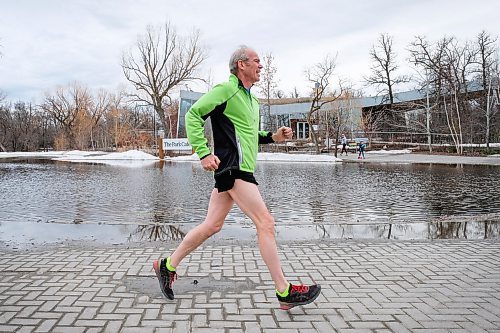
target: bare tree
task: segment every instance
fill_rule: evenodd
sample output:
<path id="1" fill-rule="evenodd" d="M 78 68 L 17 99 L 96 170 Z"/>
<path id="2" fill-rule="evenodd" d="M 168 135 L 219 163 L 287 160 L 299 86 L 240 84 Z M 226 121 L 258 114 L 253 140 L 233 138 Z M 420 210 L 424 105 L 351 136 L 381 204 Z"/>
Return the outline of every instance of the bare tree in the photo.
<path id="1" fill-rule="evenodd" d="M 434 94 L 434 98 L 440 101 L 446 121 L 447 126 L 456 149 L 457 153 L 463 154 L 463 114 L 470 114 L 469 95 L 470 78 L 477 53 L 472 46 L 468 43 L 461 45 L 453 38 L 445 37 L 434 45 L 429 44 L 424 37 L 417 37 L 410 47 L 411 60 L 415 65 L 426 71 L 429 79 L 428 82 Z"/>
<path id="2" fill-rule="evenodd" d="M 298 91 L 297 87 L 294 87 L 290 94 L 290 97 L 293 98 L 299 98 L 300 96 L 299 92 Z"/>
<path id="3" fill-rule="evenodd" d="M 335 144 L 334 155 L 337 158 L 340 134 L 348 132 L 348 126 L 350 119 L 350 115 L 352 111 L 355 107 L 354 102 L 355 98 L 361 95 L 351 87 L 343 87 L 341 86 L 342 95 L 332 103 L 333 108 L 332 113 L 331 122 L 331 126 L 329 126 L 332 132 Z"/>
<path id="4" fill-rule="evenodd" d="M 328 54 L 323 60 L 305 71 L 306 77 L 309 82 L 313 84 L 312 101 L 307 117 L 307 122 L 309 127 L 309 131 L 316 149 L 316 153 L 320 154 L 319 140 L 315 126 L 319 128 L 319 123 L 317 113 L 324 105 L 338 98 L 342 94 L 334 90 L 330 90 L 330 81 L 336 66 L 336 58 Z"/>
<path id="5" fill-rule="evenodd" d="M 5 142 L 6 148 L 2 143 L 2 150 L 9 148 L 13 151 L 30 151 L 38 148 L 38 141 L 39 124 L 37 112 L 31 103 L 17 102 L 11 107 L 2 107 L 0 114 L 0 127 L 2 131 L 0 134 L 0 140 Z"/>
<path id="6" fill-rule="evenodd" d="M 120 91 L 110 96 L 110 107 L 105 116 L 106 121 L 105 126 L 111 142 L 113 143 L 113 147 L 117 149 L 126 148 L 132 148 L 137 149 L 149 147 L 154 143 L 154 139 L 150 130 L 152 127 L 152 119 L 150 110 L 134 103 L 126 102 L 126 97 L 124 92 Z"/>
<path id="7" fill-rule="evenodd" d="M 91 122 L 90 129 L 90 137 L 92 149 L 96 149 L 96 142 L 94 138 L 94 133 L 99 123 L 104 116 L 110 110 L 112 103 L 111 96 L 106 90 L 100 89 L 97 93 L 93 102 L 90 106 L 89 110 L 89 114 Z"/>
<path id="8" fill-rule="evenodd" d="M 493 37 L 484 31 L 482 31 L 477 37 L 476 42 L 478 49 L 478 60 L 480 80 L 483 90 L 480 102 L 480 108 L 485 116 L 485 132 L 484 136 L 487 150 L 489 152 L 490 147 L 491 129 L 491 120 L 498 110 L 499 109 L 494 107 L 496 101 L 495 96 L 495 85 L 498 90 L 498 85 L 499 61 L 496 46 L 498 37 Z"/>
<path id="9" fill-rule="evenodd" d="M 473 71 L 473 66 L 476 61 L 476 51 L 468 41 L 463 45 L 458 44 L 454 38 L 446 49 L 447 61 L 443 76 L 449 92 L 450 107 L 448 109 L 446 101 L 447 96 L 443 94 L 443 101 L 447 121 L 451 134 L 456 147 L 457 153 L 463 154 L 463 114 L 470 114 L 469 93 L 469 81 L 470 76 Z"/>
<path id="10" fill-rule="evenodd" d="M 417 132 L 419 133 L 424 132 L 427 138 L 427 144 L 429 152 L 432 153 L 433 149 L 432 146 L 433 142 L 432 133 L 432 122 L 433 114 L 435 113 L 439 103 L 439 99 L 433 98 L 430 88 L 430 81 L 431 79 L 428 70 L 421 70 L 421 72 L 417 66 L 416 76 L 414 78 L 419 86 L 417 89 L 419 93 L 426 97 L 422 100 L 413 101 L 406 104 L 409 110 L 406 110 L 404 114 L 406 128 L 408 132 Z"/>
<path id="11" fill-rule="evenodd" d="M 361 123 L 360 124 L 363 131 L 368 139 L 368 144 L 370 148 L 373 141 L 374 134 L 382 128 L 383 124 L 383 119 L 378 111 L 372 108 L 368 108 L 368 110 L 363 112 L 361 119 Z"/>
<path id="12" fill-rule="evenodd" d="M 1 104 L 6 97 L 6 94 L 1 90 L 0 91 L 0 102 Z M 2 45 L 0 42 L 0 57 L 2 57 L 3 53 L 1 51 Z M 2 148 L 1 146 L 0 144 L 0 148 Z"/>
<path id="13" fill-rule="evenodd" d="M 262 93 L 266 102 L 264 105 L 264 120 L 261 124 L 263 130 L 272 130 L 271 125 L 271 116 L 270 112 L 271 104 L 270 100 L 275 96 L 278 89 L 276 74 L 277 73 L 277 69 L 274 64 L 274 58 L 271 52 L 266 54 L 265 54 L 262 60 L 263 69 L 261 70 L 261 74 L 260 81 L 256 84 Z"/>
<path id="14" fill-rule="evenodd" d="M 162 27 L 155 28 L 148 26 L 145 36 L 140 36 L 137 43 L 138 54 L 131 51 L 122 56 L 122 68 L 126 79 L 134 85 L 136 93 L 132 95 L 135 100 L 153 106 L 163 125 L 167 136 L 171 137 L 172 133 L 169 120 L 164 108 L 172 103 L 172 90 L 180 84 L 194 80 L 202 80 L 197 75 L 197 69 L 206 58 L 205 50 L 201 47 L 198 32 L 194 32 L 186 38 L 179 36 L 173 26 L 168 22 Z"/>
<path id="15" fill-rule="evenodd" d="M 432 45 L 423 37 L 417 36 L 414 41 L 410 44 L 409 50 L 410 54 L 410 62 L 414 64 L 419 77 L 420 88 L 419 90 L 425 93 L 425 105 L 414 105 L 414 107 L 425 109 L 425 120 L 420 121 L 410 113 L 407 114 L 407 120 L 409 127 L 418 129 L 420 127 L 424 127 L 427 134 L 427 142 L 429 151 L 432 152 L 432 134 L 433 115 L 438 111 L 438 107 L 441 101 L 440 97 L 443 89 L 441 89 L 442 83 L 441 75 L 445 61 L 445 48 Z"/>
<path id="16" fill-rule="evenodd" d="M 397 75 L 398 65 L 396 62 L 396 54 L 393 50 L 393 38 L 387 34 L 380 34 L 377 45 L 373 45 L 370 51 L 370 57 L 373 63 L 371 67 L 371 75 L 364 77 L 367 85 L 376 87 L 378 95 L 382 95 L 384 103 L 394 104 L 394 92 L 396 85 L 403 83 L 409 82 L 409 78 L 407 76 Z"/>
<path id="17" fill-rule="evenodd" d="M 22 102 L 17 102 L 14 106 L 12 132 L 13 130 L 13 138 L 15 138 L 16 142 L 14 145 L 14 151 L 28 151 L 33 150 L 37 148 L 36 136 L 34 132 L 38 126 L 37 122 L 36 115 L 33 105 L 31 103 L 27 104 Z"/>
<path id="18" fill-rule="evenodd" d="M 6 97 L 6 95 L 0 89 L 0 130 L 2 130 L 0 133 L 0 148 L 3 151 L 7 151 L 6 147 L 5 146 L 2 142 L 7 139 L 6 138 L 8 133 L 7 128 L 8 130 L 8 125 L 7 119 L 9 114 L 9 110 L 5 105 L 4 107 L 3 102 Z M 3 133 L 5 134 L 1 135 Z"/>
<path id="19" fill-rule="evenodd" d="M 368 86 L 373 86 L 377 91 L 377 96 L 382 96 L 381 103 L 386 105 L 378 112 L 373 112 L 370 118 L 376 118 L 381 117 L 381 119 L 371 119 L 377 123 L 385 123 L 386 126 L 393 126 L 399 123 L 393 109 L 395 90 L 396 86 L 403 83 L 409 82 L 408 76 L 397 75 L 398 65 L 396 59 L 396 54 L 393 49 L 393 39 L 390 35 L 382 33 L 379 37 L 376 45 L 373 45 L 369 53 L 372 61 L 371 74 L 363 78 Z"/>
<path id="20" fill-rule="evenodd" d="M 7 143 L 10 139 L 11 131 L 10 126 L 11 128 L 11 118 L 10 109 L 5 105 L 0 105 L 0 149 L 5 152 L 9 150 L 7 148 L 8 144 Z"/>
<path id="21" fill-rule="evenodd" d="M 105 116 L 107 121 L 107 130 L 110 134 L 112 139 L 113 145 L 116 149 L 121 144 L 126 141 L 126 132 L 132 130 L 126 126 L 127 122 L 127 116 L 124 108 L 122 104 L 124 100 L 125 96 L 125 92 L 119 91 L 110 96 L 110 107 L 107 112 Z"/>
<path id="22" fill-rule="evenodd" d="M 37 107 L 37 111 L 39 124 L 39 136 L 40 134 L 39 143 L 39 148 L 44 151 L 48 151 L 48 149 L 53 147 L 56 128 L 54 120 L 50 113 L 40 107 Z"/>
<path id="23" fill-rule="evenodd" d="M 164 107 L 164 110 L 167 115 L 167 120 L 169 123 L 168 128 L 170 128 L 170 137 L 178 137 L 177 129 L 178 119 L 179 102 L 180 101 L 176 100 Z"/>
<path id="24" fill-rule="evenodd" d="M 57 148 L 72 148 L 85 149 L 89 147 L 96 148 L 97 142 L 96 134 L 98 127 L 104 130 L 105 126 L 101 123 L 105 121 L 104 115 L 111 109 L 111 96 L 106 90 L 99 90 L 95 96 L 84 85 L 74 82 L 65 87 L 58 87 L 53 94 L 47 93 L 45 100 L 41 106 L 42 110 L 48 114 L 59 126 L 60 130 L 56 142 Z M 101 137 L 106 134 L 101 132 Z"/>
<path id="25" fill-rule="evenodd" d="M 275 92 L 274 97 L 280 99 L 285 98 L 285 92 L 283 90 L 277 89 Z"/>
<path id="26" fill-rule="evenodd" d="M 72 83 L 66 87 L 58 87 L 53 95 L 47 94 L 44 102 L 41 107 L 53 117 L 62 128 L 64 137 L 60 137 L 61 141 L 61 146 L 66 146 L 70 148 L 87 148 L 83 146 L 83 137 L 86 131 L 81 127 L 86 125 L 86 114 L 92 105 L 92 97 L 88 89 L 79 83 Z M 67 140 L 67 144 L 63 143 Z"/>

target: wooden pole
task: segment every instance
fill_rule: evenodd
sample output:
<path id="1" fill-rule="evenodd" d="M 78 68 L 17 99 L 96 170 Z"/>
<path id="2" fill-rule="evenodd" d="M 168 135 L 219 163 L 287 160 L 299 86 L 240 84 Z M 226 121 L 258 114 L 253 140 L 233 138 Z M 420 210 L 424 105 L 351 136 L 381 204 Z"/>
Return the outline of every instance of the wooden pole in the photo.
<path id="1" fill-rule="evenodd" d="M 164 158 L 163 141 L 163 140 L 160 136 L 159 138 L 158 136 L 157 141 L 159 156 L 160 160 L 163 160 Z"/>

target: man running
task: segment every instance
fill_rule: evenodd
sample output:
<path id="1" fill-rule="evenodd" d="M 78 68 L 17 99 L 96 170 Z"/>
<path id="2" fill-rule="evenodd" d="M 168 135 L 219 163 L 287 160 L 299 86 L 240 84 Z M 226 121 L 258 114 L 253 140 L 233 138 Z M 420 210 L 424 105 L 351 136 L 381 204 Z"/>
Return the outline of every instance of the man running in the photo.
<path id="1" fill-rule="evenodd" d="M 283 141 L 292 137 L 292 130 L 287 127 L 281 127 L 274 133 L 259 130 L 259 108 L 258 99 L 251 94 L 250 90 L 254 83 L 259 81 L 262 67 L 257 53 L 246 46 L 240 46 L 230 58 L 230 73 L 229 81 L 218 85 L 201 97 L 186 114 L 186 127 L 188 140 L 201 160 L 202 167 L 206 170 L 214 172 L 215 186 L 211 193 L 208 210 L 205 220 L 188 233 L 174 252 L 167 258 L 156 260 L 153 264 L 163 294 L 170 299 L 174 299 L 172 285 L 177 278 L 176 269 L 182 260 L 211 236 L 221 230 L 227 215 L 235 203 L 253 222 L 256 227 L 260 252 L 263 259 L 268 268 L 275 285 L 277 298 L 280 304 L 280 308 L 286 310 L 298 305 L 305 305 L 315 300 L 320 293 L 320 286 L 291 285 L 285 277 L 281 267 L 275 236 L 274 219 L 267 208 L 262 198 L 254 174 L 259 144 Z M 204 123 L 209 116 L 211 120 L 214 144 L 214 152 L 210 152 L 204 132 Z"/>

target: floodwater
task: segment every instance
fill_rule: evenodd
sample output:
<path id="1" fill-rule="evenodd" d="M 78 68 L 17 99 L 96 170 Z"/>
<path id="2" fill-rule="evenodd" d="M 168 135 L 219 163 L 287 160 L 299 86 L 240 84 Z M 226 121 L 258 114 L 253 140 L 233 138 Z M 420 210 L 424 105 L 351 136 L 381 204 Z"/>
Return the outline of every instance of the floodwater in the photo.
<path id="1" fill-rule="evenodd" d="M 300 163 L 278 163 L 266 162 L 259 165 L 256 175 L 264 199 L 276 219 L 277 238 L 282 240 L 345 239 L 355 238 L 378 239 L 499 238 L 500 231 L 500 167 L 489 166 L 410 164 L 342 163 L 332 164 Z M 117 243 L 148 240 L 179 240 L 204 218 L 213 182 L 211 174 L 202 170 L 198 163 L 158 163 L 133 168 L 92 164 L 19 159 L 0 161 L 0 242 L 50 243 L 71 240 L 85 240 Z M 255 227 L 236 207 L 229 214 L 223 229 L 215 238 L 255 240 Z"/>

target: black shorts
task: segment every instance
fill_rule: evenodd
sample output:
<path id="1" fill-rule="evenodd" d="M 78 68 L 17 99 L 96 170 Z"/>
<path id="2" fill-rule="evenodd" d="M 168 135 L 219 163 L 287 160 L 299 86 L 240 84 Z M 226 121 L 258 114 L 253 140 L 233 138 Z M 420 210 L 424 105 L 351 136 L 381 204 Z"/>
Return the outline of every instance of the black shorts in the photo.
<path id="1" fill-rule="evenodd" d="M 227 191 L 233 188 L 236 179 L 240 179 L 244 181 L 258 185 L 253 173 L 243 171 L 239 170 L 229 170 L 221 174 L 214 176 L 215 182 L 215 188 L 217 188 L 219 193 Z"/>

